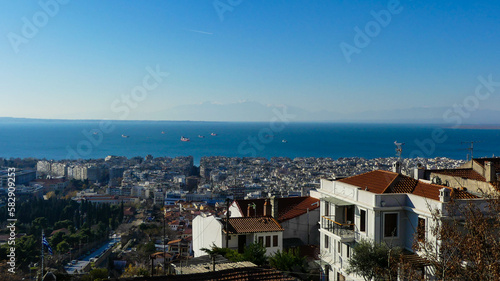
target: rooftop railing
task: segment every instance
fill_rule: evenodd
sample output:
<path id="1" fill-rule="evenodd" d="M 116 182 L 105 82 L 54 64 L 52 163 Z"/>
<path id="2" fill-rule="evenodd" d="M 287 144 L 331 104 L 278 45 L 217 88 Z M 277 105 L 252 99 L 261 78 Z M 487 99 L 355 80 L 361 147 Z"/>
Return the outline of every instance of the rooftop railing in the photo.
<path id="1" fill-rule="evenodd" d="M 321 221 L 321 228 L 331 232 L 336 235 L 342 238 L 346 239 L 350 238 L 354 239 L 355 237 L 354 224 L 349 224 L 336 222 L 332 217 L 322 216 Z"/>

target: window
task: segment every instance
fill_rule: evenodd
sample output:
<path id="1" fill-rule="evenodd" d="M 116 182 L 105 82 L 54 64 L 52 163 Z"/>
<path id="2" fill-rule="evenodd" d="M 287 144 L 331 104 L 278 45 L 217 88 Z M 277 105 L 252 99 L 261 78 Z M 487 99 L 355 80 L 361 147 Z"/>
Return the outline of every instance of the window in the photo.
<path id="1" fill-rule="evenodd" d="M 325 240 L 324 238 L 325 247 L 324 245 L 325 248 L 329 248 L 329 237 L 326 235 L 324 235 Z"/>
<path id="2" fill-rule="evenodd" d="M 337 243 L 337 249 L 339 254 L 341 254 L 341 244 L 339 240 Z"/>
<path id="3" fill-rule="evenodd" d="M 262 237 L 258 237 L 258 243 L 263 246 L 264 244 L 264 237 L 260 236 Z"/>
<path id="4" fill-rule="evenodd" d="M 278 247 L 278 235 L 274 235 L 273 238 L 273 247 Z"/>
<path id="5" fill-rule="evenodd" d="M 271 247 L 271 236 L 266 236 L 266 237 L 265 241 L 266 239 L 265 247 Z"/>
<path id="6" fill-rule="evenodd" d="M 327 202 L 325 202 L 325 209 L 324 209 L 325 211 L 324 215 L 327 216 L 329 216 L 329 203 Z"/>
<path id="7" fill-rule="evenodd" d="M 350 246 L 348 245 L 346 245 L 347 248 L 345 249 L 347 250 L 346 253 L 348 259 L 350 256 Z"/>
<path id="8" fill-rule="evenodd" d="M 425 240 L 426 224 L 425 219 L 419 217 L 418 220 L 417 233 L 417 237 L 418 241 L 423 241 Z"/>
<path id="9" fill-rule="evenodd" d="M 366 210 L 360 210 L 360 230 L 361 232 L 365 232 L 366 230 Z"/>
<path id="10" fill-rule="evenodd" d="M 396 213 L 385 213 L 384 216 L 384 237 L 397 237 L 398 235 L 398 214 Z"/>

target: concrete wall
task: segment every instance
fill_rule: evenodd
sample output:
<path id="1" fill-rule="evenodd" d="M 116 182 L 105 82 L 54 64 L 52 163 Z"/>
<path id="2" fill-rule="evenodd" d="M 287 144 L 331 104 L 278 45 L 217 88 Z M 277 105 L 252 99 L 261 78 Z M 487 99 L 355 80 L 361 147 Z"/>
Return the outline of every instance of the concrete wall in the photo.
<path id="1" fill-rule="evenodd" d="M 305 244 L 308 244 L 308 239 L 310 244 L 318 245 L 319 243 L 318 221 L 320 220 L 320 207 L 310 211 L 308 215 L 307 213 L 281 223 L 281 224 L 284 229 L 283 238 L 298 238 L 302 240 Z M 309 234 L 309 239 L 308 238 Z"/>
<path id="2" fill-rule="evenodd" d="M 197 257 L 207 254 L 201 250 L 201 248 L 210 248 L 214 244 L 219 247 L 225 246 L 223 238 L 222 225 L 214 216 L 204 217 L 200 215 L 195 217 L 193 221 L 192 229 L 193 241 L 193 246 L 194 256 Z M 236 240 L 236 246 L 237 244 L 237 239 L 230 239 L 230 243 Z"/>

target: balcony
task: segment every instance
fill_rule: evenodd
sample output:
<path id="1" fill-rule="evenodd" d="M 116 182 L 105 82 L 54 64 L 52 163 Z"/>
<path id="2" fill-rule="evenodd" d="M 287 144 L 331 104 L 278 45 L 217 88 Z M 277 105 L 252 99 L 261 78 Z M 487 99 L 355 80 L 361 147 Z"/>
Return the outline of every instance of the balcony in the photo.
<path id="1" fill-rule="evenodd" d="M 328 217 L 326 216 L 322 216 L 321 219 L 321 228 L 325 230 L 330 232 L 339 237 L 341 242 L 350 242 L 354 241 L 355 237 L 355 226 L 356 225 L 348 223 L 350 224 L 336 222 L 332 216 Z"/>

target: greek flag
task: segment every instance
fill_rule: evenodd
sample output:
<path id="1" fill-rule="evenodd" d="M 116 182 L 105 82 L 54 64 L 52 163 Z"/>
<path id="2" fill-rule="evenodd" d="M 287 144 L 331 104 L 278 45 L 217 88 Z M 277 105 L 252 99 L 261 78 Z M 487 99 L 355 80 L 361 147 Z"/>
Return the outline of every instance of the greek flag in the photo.
<path id="1" fill-rule="evenodd" d="M 52 249 L 47 240 L 44 234 L 42 241 L 42 244 L 47 247 L 48 251 L 50 255 L 53 255 L 53 253 Z"/>

